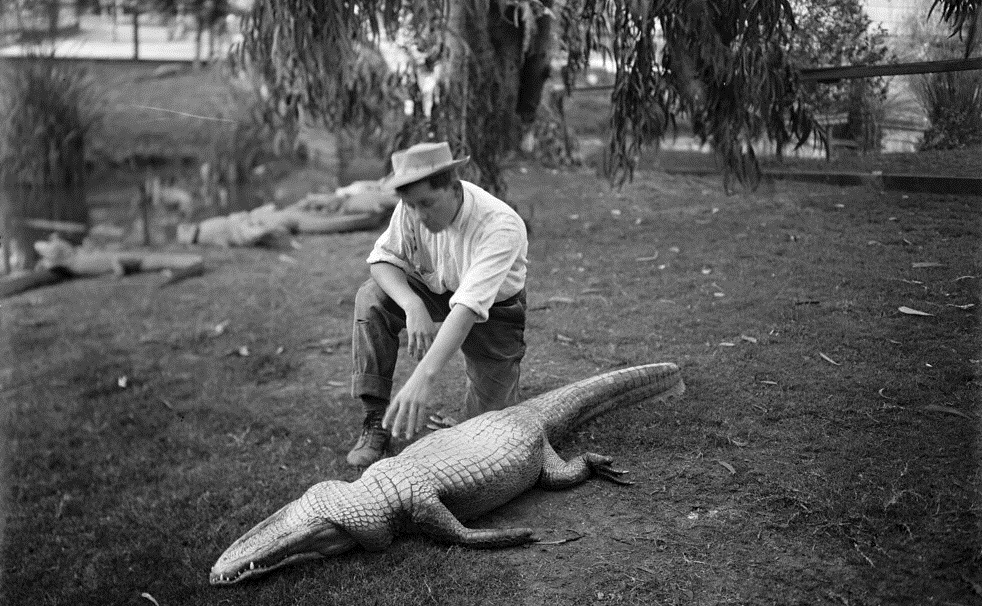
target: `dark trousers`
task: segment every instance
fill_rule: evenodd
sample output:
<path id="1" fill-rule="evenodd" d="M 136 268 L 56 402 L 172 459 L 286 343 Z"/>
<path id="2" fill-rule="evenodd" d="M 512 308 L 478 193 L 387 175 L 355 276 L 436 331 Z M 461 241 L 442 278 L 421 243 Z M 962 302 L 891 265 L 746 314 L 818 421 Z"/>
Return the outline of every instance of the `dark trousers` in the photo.
<path id="1" fill-rule="evenodd" d="M 465 399 L 465 414 L 469 418 L 490 410 L 496 410 L 518 403 L 520 365 L 526 349 L 524 339 L 526 299 L 524 288 L 519 294 L 491 306 L 488 321 L 474 325 L 461 347 L 466 363 L 467 387 Z M 394 374 L 400 342 L 399 335 L 406 325 L 405 313 L 373 279 L 369 277 L 356 294 L 352 343 L 352 396 L 364 400 L 367 413 L 387 404 L 391 397 Z M 409 285 L 422 299 L 434 322 L 443 322 L 449 313 L 449 301 L 453 293 L 435 294 L 416 278 L 408 277 Z M 368 396 L 382 401 L 373 404 Z"/>

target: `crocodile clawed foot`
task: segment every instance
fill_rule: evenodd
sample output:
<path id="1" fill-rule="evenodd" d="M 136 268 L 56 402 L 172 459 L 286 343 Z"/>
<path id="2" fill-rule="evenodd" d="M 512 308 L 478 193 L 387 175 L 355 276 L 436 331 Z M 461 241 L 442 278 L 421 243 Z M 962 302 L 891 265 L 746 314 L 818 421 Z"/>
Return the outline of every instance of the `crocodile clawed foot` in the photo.
<path id="1" fill-rule="evenodd" d="M 609 481 L 622 485 L 632 485 L 636 483 L 621 477 L 630 471 L 611 468 L 608 466 L 596 468 L 593 470 L 597 475 Z"/>
<path id="2" fill-rule="evenodd" d="M 538 538 L 534 529 L 530 528 L 507 528 L 503 529 L 476 529 L 468 532 L 470 538 L 463 543 L 476 548 L 498 548 L 519 546 L 537 542 Z"/>
<path id="3" fill-rule="evenodd" d="M 538 542 L 540 539 L 535 530 L 530 528 L 520 528 L 516 529 L 519 540 L 518 545 L 534 543 Z"/>
<path id="4" fill-rule="evenodd" d="M 635 483 L 622 477 L 630 472 L 612 467 L 612 459 L 605 456 L 598 456 L 590 461 L 590 467 L 594 474 L 607 480 L 622 485 L 632 485 Z"/>
<path id="5" fill-rule="evenodd" d="M 438 414 L 433 414 L 429 416 L 426 424 L 426 428 L 434 431 L 453 427 L 457 425 L 458 421 L 452 417 Z"/>

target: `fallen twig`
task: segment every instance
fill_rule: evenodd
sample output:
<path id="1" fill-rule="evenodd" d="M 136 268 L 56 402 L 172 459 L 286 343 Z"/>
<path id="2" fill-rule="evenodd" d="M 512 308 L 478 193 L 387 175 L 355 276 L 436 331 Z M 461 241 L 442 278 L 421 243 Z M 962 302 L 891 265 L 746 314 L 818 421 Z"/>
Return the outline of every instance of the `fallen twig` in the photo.
<path id="1" fill-rule="evenodd" d="M 948 406 L 933 404 L 924 406 L 924 410 L 939 412 L 960 416 L 967 419 L 974 420 L 973 416 L 955 408 Z"/>
<path id="2" fill-rule="evenodd" d="M 541 545 L 558 545 L 562 544 L 576 541 L 586 536 L 582 534 L 576 534 L 575 536 L 554 541 L 536 541 L 536 544 Z"/>

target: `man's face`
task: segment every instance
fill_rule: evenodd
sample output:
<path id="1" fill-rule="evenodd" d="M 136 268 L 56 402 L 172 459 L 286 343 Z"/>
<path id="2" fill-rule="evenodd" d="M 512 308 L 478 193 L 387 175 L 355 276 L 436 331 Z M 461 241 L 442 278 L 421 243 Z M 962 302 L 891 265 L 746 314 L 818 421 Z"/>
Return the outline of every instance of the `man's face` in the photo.
<path id="1" fill-rule="evenodd" d="M 447 228 L 455 217 L 458 209 L 459 201 L 455 187 L 451 186 L 444 189 L 434 189 L 426 181 L 414 183 L 398 190 L 399 194 L 403 203 L 417 215 L 426 229 L 433 233 L 437 233 Z"/>

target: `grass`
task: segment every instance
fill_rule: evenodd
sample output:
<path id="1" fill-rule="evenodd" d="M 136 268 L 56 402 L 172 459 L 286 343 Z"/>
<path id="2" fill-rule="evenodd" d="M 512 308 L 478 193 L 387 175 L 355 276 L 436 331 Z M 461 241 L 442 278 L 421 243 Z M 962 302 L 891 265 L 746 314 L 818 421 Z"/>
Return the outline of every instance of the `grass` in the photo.
<path id="1" fill-rule="evenodd" d="M 306 239 L 294 265 L 265 250 L 208 250 L 209 276 L 160 290 L 154 276 L 76 282 L 7 300 L 0 309 L 12 373 L 4 392 L 11 449 L 9 523 L 4 551 L 4 604 L 133 603 L 146 591 L 161 603 L 598 603 L 929 603 L 972 603 L 978 552 L 976 485 L 976 316 L 956 306 L 977 303 L 977 266 L 978 212 L 969 200 L 787 185 L 753 196 L 723 197 L 716 182 L 647 173 L 621 193 L 611 191 L 587 172 L 554 173 L 530 167 L 510 179 L 514 200 L 533 215 L 532 293 L 524 390 L 528 396 L 622 364 L 669 360 L 681 362 L 690 392 L 660 409 L 635 408 L 610 414 L 569 437 L 562 452 L 604 451 L 633 471 L 638 484 L 628 490 L 597 482 L 563 493 L 533 492 L 479 522 L 540 527 L 546 540 L 584 536 L 574 543 L 495 552 L 473 552 L 409 538 L 386 552 L 298 566 L 258 582 L 223 590 L 208 587 L 205 574 L 216 556 L 240 533 L 316 481 L 327 477 L 354 478 L 342 459 L 357 430 L 356 408 L 347 396 L 349 310 L 375 233 Z M 451 408 L 462 391 L 458 375 L 446 378 L 440 400 Z M 932 318 L 902 315 L 901 304 L 933 313 Z M 943 267 L 913 268 L 925 260 L 943 262 Z M 245 344 L 249 357 L 231 354 Z"/>
<path id="2" fill-rule="evenodd" d="M 129 161 L 132 156 L 152 158 L 192 158 L 207 159 L 207 151 L 222 137 L 229 136 L 234 125 L 228 121 L 238 117 L 237 97 L 229 87 L 229 77 L 219 68 L 207 68 L 197 71 L 186 69 L 171 72 L 167 77 L 152 77 L 142 65 L 123 62 L 94 62 L 84 65 L 87 72 L 105 88 L 104 103 L 109 117 L 96 137 L 95 152 L 103 159 L 118 163 Z"/>
<path id="3" fill-rule="evenodd" d="M 219 590 L 207 585 L 207 570 L 229 543 L 258 521 L 323 478 L 354 479 L 343 459 L 358 430 L 358 409 L 348 396 L 350 312 L 375 232 L 304 238 L 298 251 L 206 249 L 207 275 L 161 289 L 154 275 L 75 281 L 0 301 L 0 395 L 6 464 L 6 527 L 0 563 L 0 604 L 151 604 L 224 604 L 979 604 L 980 574 L 978 436 L 978 298 L 980 218 L 976 199 L 778 182 L 754 194 L 722 195 L 720 181 L 643 171 L 622 192 L 612 190 L 589 170 L 562 172 L 517 164 L 508 176 L 510 200 L 531 220 L 530 308 L 522 392 L 527 397 L 612 368 L 652 361 L 678 361 L 688 386 L 686 396 L 656 408 L 639 406 L 611 413 L 580 429 L 558 446 L 566 456 L 588 449 L 613 455 L 637 483 L 628 489 L 597 481 L 563 492 L 532 491 L 475 524 L 535 526 L 546 541 L 575 541 L 499 551 L 471 551 L 410 536 L 379 555 L 363 553 L 290 567 L 256 582 Z M 452 412 L 464 392 L 459 360 L 441 383 L 439 404 Z M 897 311 L 902 305 L 934 314 L 914 317 Z"/>

